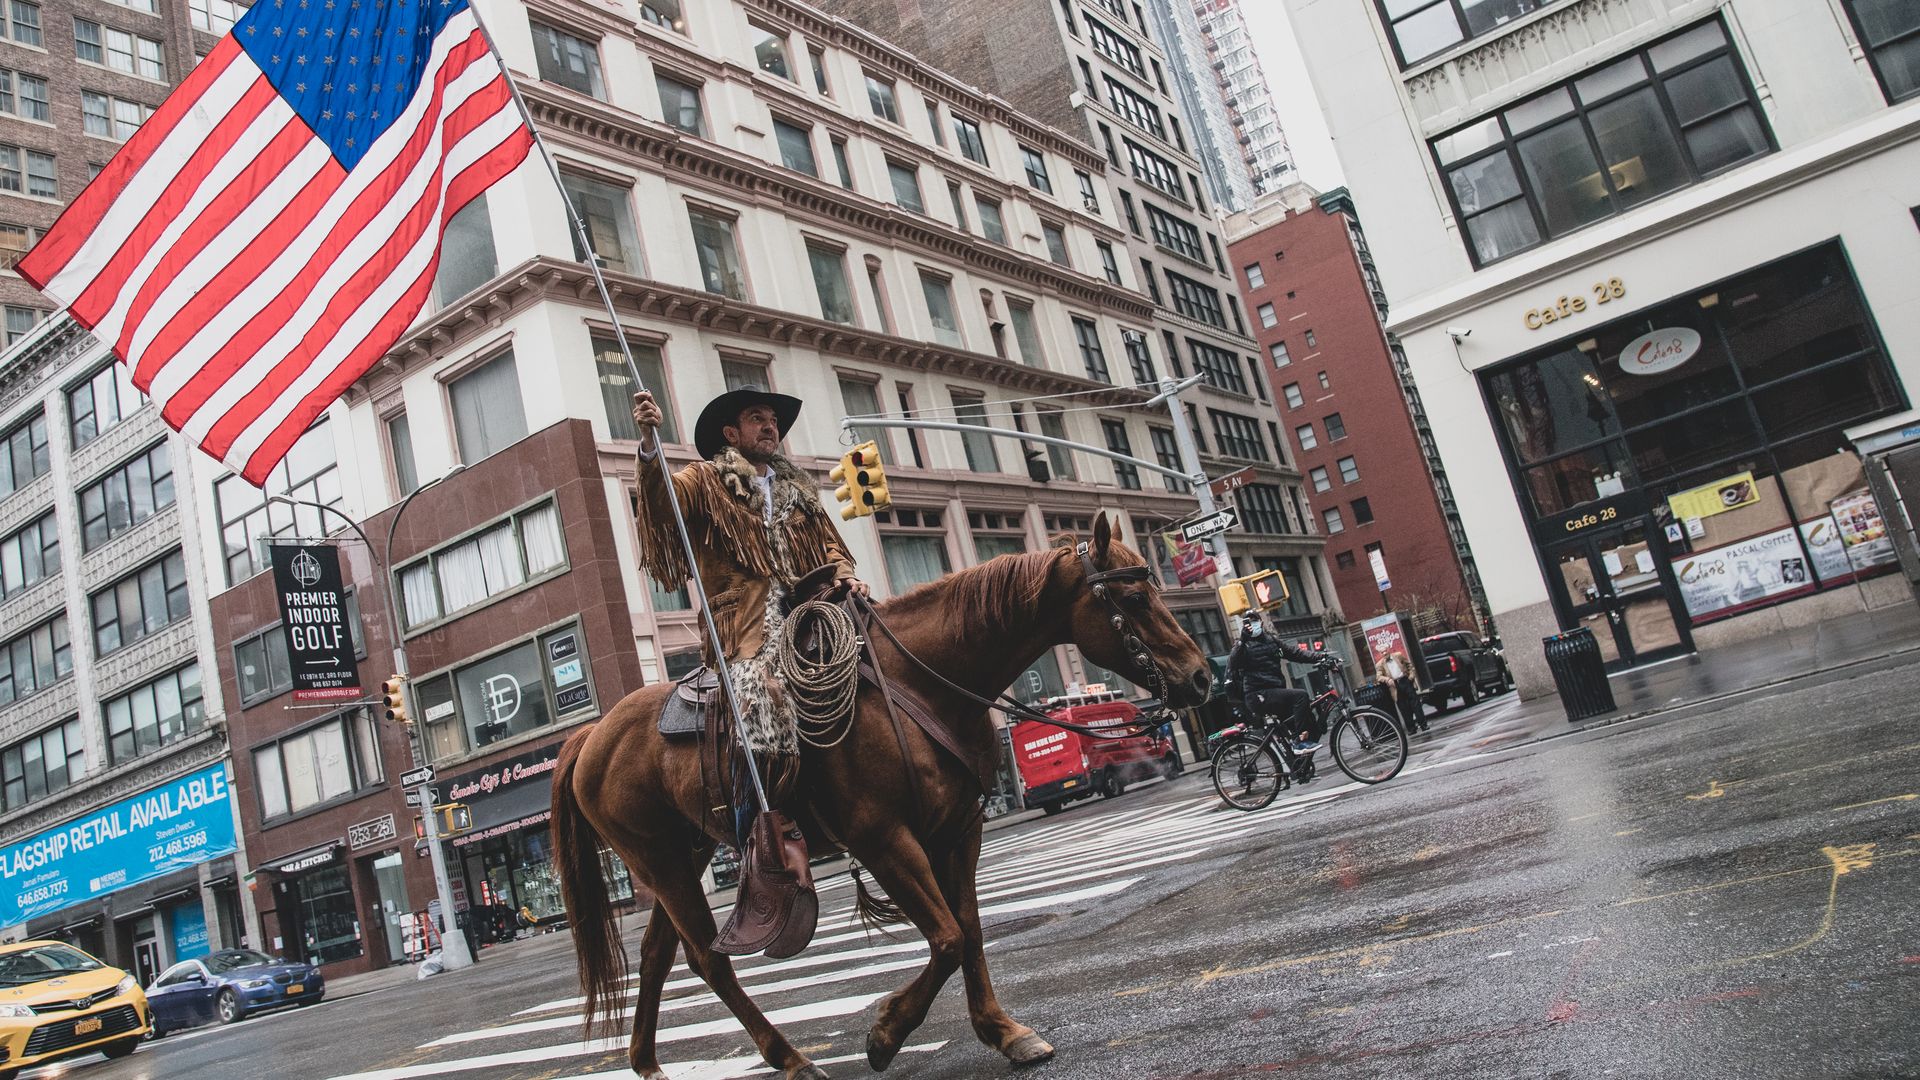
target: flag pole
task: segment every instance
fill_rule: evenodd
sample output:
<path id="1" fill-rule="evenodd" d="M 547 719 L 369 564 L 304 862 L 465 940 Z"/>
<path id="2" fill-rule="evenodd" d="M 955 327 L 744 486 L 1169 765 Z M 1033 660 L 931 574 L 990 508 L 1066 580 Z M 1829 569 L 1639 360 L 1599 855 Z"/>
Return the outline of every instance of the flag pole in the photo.
<path id="1" fill-rule="evenodd" d="M 523 120 L 559 194 L 575 238 L 582 251 L 606 313 L 612 323 L 623 361 L 637 391 L 647 390 L 607 285 L 588 230 L 566 191 L 559 168 L 539 130 L 513 76 L 474 0 L 468 4 Z M 698 604 L 727 700 L 737 741 L 743 752 L 756 802 L 762 812 L 771 810 L 753 748 L 748 742 L 746 728 L 723 644 L 699 570 L 696 553 L 669 473 L 664 447 L 656 432 L 651 460 L 661 469 L 669 495 L 668 502 L 687 564 L 695 600 Z"/>

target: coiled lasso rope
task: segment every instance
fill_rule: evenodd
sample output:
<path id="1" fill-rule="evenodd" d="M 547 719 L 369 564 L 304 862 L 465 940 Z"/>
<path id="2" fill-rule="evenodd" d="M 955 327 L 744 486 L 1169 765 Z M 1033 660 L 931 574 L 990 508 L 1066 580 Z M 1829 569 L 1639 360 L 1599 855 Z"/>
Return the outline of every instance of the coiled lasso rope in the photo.
<path id="1" fill-rule="evenodd" d="M 837 604 L 815 600 L 798 605 L 784 621 L 779 661 L 780 671 L 795 706 L 797 733 L 802 741 L 820 750 L 838 745 L 850 731 L 859 686 L 858 663 L 861 644 L 850 615 Z M 811 633 L 813 646 L 804 650 L 798 642 Z"/>

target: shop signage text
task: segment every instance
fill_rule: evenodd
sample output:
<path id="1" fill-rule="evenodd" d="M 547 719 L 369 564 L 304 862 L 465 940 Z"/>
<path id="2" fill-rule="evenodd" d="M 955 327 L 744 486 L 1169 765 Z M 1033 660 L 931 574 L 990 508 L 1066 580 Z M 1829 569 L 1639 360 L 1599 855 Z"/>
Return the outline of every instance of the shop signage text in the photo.
<path id="1" fill-rule="evenodd" d="M 394 839 L 398 836 L 394 814 L 388 813 L 378 818 L 350 826 L 348 832 L 348 843 L 350 848 L 355 850 L 385 841 Z"/>
<path id="2" fill-rule="evenodd" d="M 1760 491 L 1752 471 L 1747 471 L 1737 475 L 1726 477 L 1698 487 L 1669 496 L 1669 506 L 1675 517 L 1682 520 L 1704 518 L 1759 503 L 1761 499 Z"/>
<path id="3" fill-rule="evenodd" d="M 1537 330 L 1584 312 L 1590 308 L 1585 297 L 1578 295 L 1562 295 L 1546 306 L 1528 310 L 1522 319 L 1528 329 Z M 1613 277 L 1591 285 L 1595 305 L 1603 305 L 1624 297 L 1627 291 L 1621 278 Z"/>
<path id="4" fill-rule="evenodd" d="M 451 778 L 447 782 L 447 799 L 455 801 L 467 801 L 486 797 L 515 784 L 544 777 L 557 766 L 558 744 L 537 750 L 485 769 Z"/>
<path id="5" fill-rule="evenodd" d="M 344 594 L 337 550 L 329 545 L 272 545 L 269 550 L 296 701 L 358 699 L 361 695 L 355 662 L 355 645 L 346 620 Z"/>
<path id="6" fill-rule="evenodd" d="M 1676 369 L 1692 358 L 1701 348 L 1702 340 L 1699 332 L 1687 327 L 1672 327 L 1653 331 L 1633 340 L 1622 351 L 1619 357 L 1619 364 L 1623 372 L 1634 375 L 1651 376 Z"/>
<path id="7" fill-rule="evenodd" d="M 1554 519 L 1545 531 L 1551 536 L 1577 535 L 1593 528 L 1613 524 L 1630 519 L 1644 513 L 1644 506 L 1639 498 L 1631 496 L 1621 496 L 1598 505 L 1589 504 Z"/>
<path id="8" fill-rule="evenodd" d="M 236 847 L 226 765 L 214 765 L 168 784 L 103 807 L 62 826 L 0 849 L 0 926 L 10 926 L 233 852 Z"/>
<path id="9" fill-rule="evenodd" d="M 336 851 L 332 848 L 310 854 L 272 868 L 282 874 L 293 874 L 330 864 L 336 859 Z"/>
<path id="10" fill-rule="evenodd" d="M 1687 610 L 1696 620 L 1795 591 L 1811 588 L 1807 564 L 1795 527 L 1790 526 L 1717 549 L 1695 553 L 1674 562 L 1673 569 Z"/>

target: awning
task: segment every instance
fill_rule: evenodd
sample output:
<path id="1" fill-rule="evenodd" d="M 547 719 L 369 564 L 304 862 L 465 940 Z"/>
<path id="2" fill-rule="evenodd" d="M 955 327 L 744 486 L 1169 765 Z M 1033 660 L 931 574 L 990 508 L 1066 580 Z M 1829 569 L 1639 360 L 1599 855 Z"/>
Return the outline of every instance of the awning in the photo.
<path id="1" fill-rule="evenodd" d="M 196 896 L 198 892 L 198 887 L 190 886 L 167 891 L 155 895 L 145 900 L 145 905 L 149 908 L 157 908 Z"/>
<path id="2" fill-rule="evenodd" d="M 217 889 L 234 885 L 236 875 L 230 874 L 213 877 L 203 884 L 202 889 Z"/>
<path id="3" fill-rule="evenodd" d="M 324 844 L 265 861 L 260 864 L 260 869 L 281 874 L 294 873 L 329 865 L 336 861 L 344 842 L 336 839 Z"/>
<path id="4" fill-rule="evenodd" d="M 74 931 L 99 925 L 102 920 L 101 914 L 96 913 L 87 917 L 61 926 L 57 928 L 59 933 L 69 933 Z"/>

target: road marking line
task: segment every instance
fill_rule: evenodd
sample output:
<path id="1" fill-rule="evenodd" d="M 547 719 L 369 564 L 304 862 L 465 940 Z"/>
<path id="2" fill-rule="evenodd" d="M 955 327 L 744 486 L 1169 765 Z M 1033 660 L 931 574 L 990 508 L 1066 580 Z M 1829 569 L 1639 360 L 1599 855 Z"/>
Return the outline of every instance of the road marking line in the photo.
<path id="1" fill-rule="evenodd" d="M 1901 795 L 1841 806 L 1833 808 L 1834 812 L 1878 805 L 1887 803 L 1913 801 L 1920 798 L 1920 793 L 1910 793 Z"/>
<path id="2" fill-rule="evenodd" d="M 772 1070 L 757 1056 L 713 1061 L 695 1061 L 664 1063 L 662 1069 L 677 1080 L 725 1080 L 770 1074 Z M 631 1080 L 633 1074 L 630 1069 L 624 1067 L 614 1070 L 563 1077 L 557 1080 Z M 865 1053 L 813 1059 L 815 1065 L 834 1065 L 866 1061 Z M 928 1053 L 938 1051 L 948 1044 L 943 1040 L 938 1042 L 905 1046 L 900 1049 L 901 1054 Z"/>
<path id="3" fill-rule="evenodd" d="M 1510 950 L 1487 955 L 1486 960 L 1493 960 L 1513 956 L 1515 951 Z"/>

